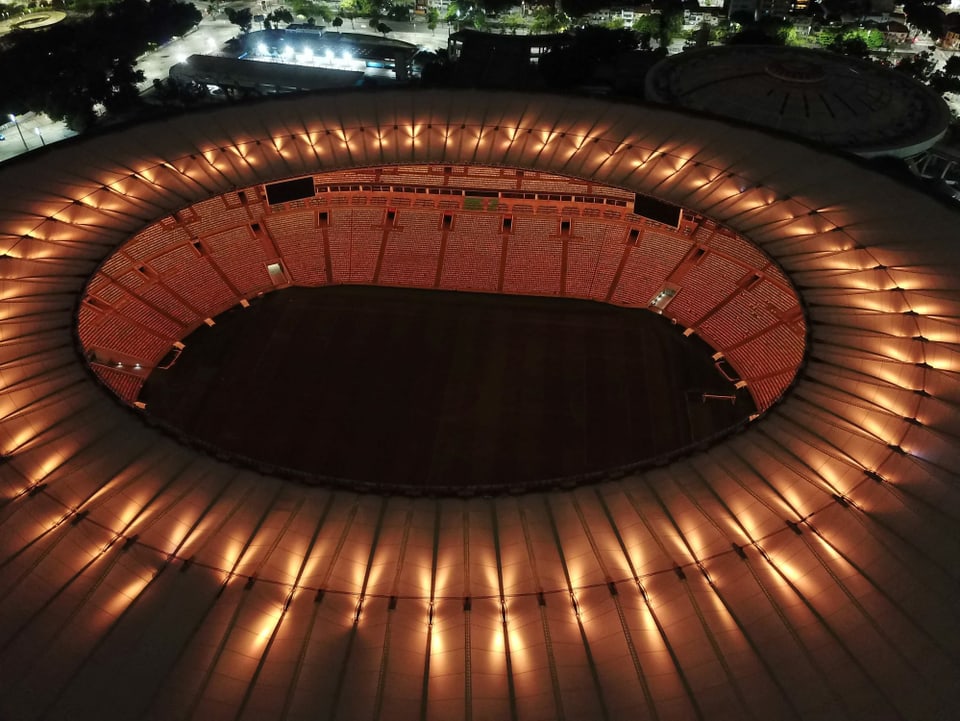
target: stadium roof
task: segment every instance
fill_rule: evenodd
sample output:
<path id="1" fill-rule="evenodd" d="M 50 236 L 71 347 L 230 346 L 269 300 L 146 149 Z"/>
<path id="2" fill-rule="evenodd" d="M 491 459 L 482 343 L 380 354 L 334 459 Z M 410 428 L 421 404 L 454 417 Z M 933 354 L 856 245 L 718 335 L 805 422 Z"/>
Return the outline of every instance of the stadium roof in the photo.
<path id="1" fill-rule="evenodd" d="M 957 604 L 960 443 L 957 213 L 851 161 L 755 131 L 658 109 L 563 97 L 437 91 L 333 94 L 206 111 L 69 142 L 0 167 L 1 331 L 0 671 L 5 679 L 0 715 L 7 718 L 265 718 L 948 719 L 960 702 Z M 300 486 L 229 466 L 157 434 L 95 383 L 75 345 L 75 307 L 89 275 L 114 248 L 146 225 L 184 206 L 237 187 L 329 169 L 411 163 L 501 164 L 587 178 L 649 194 L 723 222 L 761 246 L 790 275 L 806 305 L 810 329 L 807 366 L 786 398 L 743 432 L 662 468 L 577 489 L 485 498 L 401 498 Z"/>
<path id="2" fill-rule="evenodd" d="M 172 66 L 169 73 L 173 80 L 181 82 L 187 81 L 236 88 L 265 88 L 289 90 L 315 90 L 358 85 L 364 76 L 364 70 L 340 68 L 315 67 L 205 55 L 191 55 L 186 61 Z"/>
<path id="3" fill-rule="evenodd" d="M 879 155 L 911 156 L 925 150 L 944 136 L 951 116 L 945 102 L 936 93 L 905 74 L 888 69 L 876 63 L 824 51 L 791 47 L 746 45 L 700 49 L 665 58 L 649 72 L 646 82 L 648 99 L 792 133 L 826 145 L 867 157 Z"/>

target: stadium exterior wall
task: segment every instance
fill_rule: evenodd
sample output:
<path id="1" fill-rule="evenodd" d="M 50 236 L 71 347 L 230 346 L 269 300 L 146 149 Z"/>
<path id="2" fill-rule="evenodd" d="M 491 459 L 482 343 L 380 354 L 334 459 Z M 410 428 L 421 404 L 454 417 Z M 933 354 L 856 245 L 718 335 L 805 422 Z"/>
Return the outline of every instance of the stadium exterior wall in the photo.
<path id="1" fill-rule="evenodd" d="M 0 714 L 10 718 L 694 718 L 941 719 L 960 704 L 957 606 L 960 445 L 960 303 L 955 212 L 851 161 L 753 131 L 657 109 L 561 97 L 433 91 L 333 95 L 288 99 L 174 118 L 67 144 L 0 168 L 0 380 L 0 529 L 0 668 L 6 680 Z M 727 224 L 756 243 L 787 271 L 805 302 L 809 323 L 809 361 L 788 396 L 744 432 L 662 468 L 578 489 L 488 498 L 401 498 L 304 487 L 222 465 L 143 426 L 91 380 L 74 344 L 74 307 L 89 274 L 111 250 L 147 224 L 193 202 L 255 182 L 378 163 L 482 163 L 557 172 L 652 194 Z"/>

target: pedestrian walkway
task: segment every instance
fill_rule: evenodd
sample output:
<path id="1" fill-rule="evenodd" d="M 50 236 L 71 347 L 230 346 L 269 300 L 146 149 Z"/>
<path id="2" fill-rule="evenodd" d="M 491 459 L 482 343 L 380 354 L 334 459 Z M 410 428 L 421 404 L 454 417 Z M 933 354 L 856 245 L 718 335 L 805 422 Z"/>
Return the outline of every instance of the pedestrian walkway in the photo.
<path id="1" fill-rule="evenodd" d="M 0 127 L 0 132 L 6 139 L 0 143 L 0 163 L 29 151 L 41 148 L 50 143 L 54 143 L 77 134 L 68 128 L 63 121 L 53 121 L 45 115 L 31 112 L 17 117 L 13 121 L 8 114 L 2 118 L 4 122 Z"/>

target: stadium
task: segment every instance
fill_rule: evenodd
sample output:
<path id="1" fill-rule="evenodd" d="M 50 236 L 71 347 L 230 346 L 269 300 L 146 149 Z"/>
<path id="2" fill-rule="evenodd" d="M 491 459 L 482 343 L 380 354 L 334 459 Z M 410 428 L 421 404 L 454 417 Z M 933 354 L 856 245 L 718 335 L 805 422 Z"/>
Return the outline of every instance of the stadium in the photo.
<path id="1" fill-rule="evenodd" d="M 945 136 L 952 115 L 945 101 L 934 91 L 904 74 L 875 63 L 829 52 L 793 47 L 747 45 L 704 48 L 664 58 L 646 75 L 646 99 L 716 115 L 804 137 L 815 142 L 867 158 L 882 157 L 914 158 L 932 147 Z"/>
<path id="2" fill-rule="evenodd" d="M 121 129 L 39 153 L 2 167 L 2 522 L 0 541 L 0 668 L 6 678 L 2 718 L 835 719 L 947 719 L 960 700 L 956 591 L 958 576 L 958 287 L 955 212 L 846 157 L 739 126 L 659 108 L 551 96 L 426 91 L 329 94 L 214 110 Z M 192 332 L 278 288 L 348 284 L 586 299 L 640 309 L 707 343 L 737 389 L 750 395 L 757 413 L 724 434 L 653 459 L 534 483 L 427 488 L 319 477 L 283 477 L 282 470 L 209 449 L 153 423 L 132 406 L 144 379 L 172 361 Z"/>

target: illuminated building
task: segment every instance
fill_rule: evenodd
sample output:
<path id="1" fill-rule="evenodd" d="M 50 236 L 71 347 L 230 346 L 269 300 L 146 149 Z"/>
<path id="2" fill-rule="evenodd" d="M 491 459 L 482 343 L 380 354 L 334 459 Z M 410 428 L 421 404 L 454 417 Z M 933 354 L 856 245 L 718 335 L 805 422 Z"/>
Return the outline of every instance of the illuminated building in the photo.
<path id="1" fill-rule="evenodd" d="M 960 447 L 956 213 L 848 160 L 751 130 L 662 110 L 572 98 L 463 92 L 399 92 L 287 99 L 184 116 L 74 142 L 0 168 L 2 267 L 2 534 L 0 538 L 0 665 L 5 681 L 0 714 L 10 718 L 547 718 L 592 719 L 948 718 L 959 702 L 957 584 Z M 487 497 L 410 497 L 297 485 L 231 466 L 158 434 L 96 384 L 74 342 L 76 314 L 88 280 L 112 250 L 152 224 L 258 184 L 340 171 L 425 166 L 517 169 L 578 179 L 655 197 L 733 230 L 761 248 L 790 279 L 805 309 L 806 356 L 793 387 L 745 430 L 665 466 L 572 487 Z M 499 209 L 473 210 L 451 195 L 452 216 L 499 217 Z M 207 238 L 229 220 L 213 212 L 195 220 Z"/>

